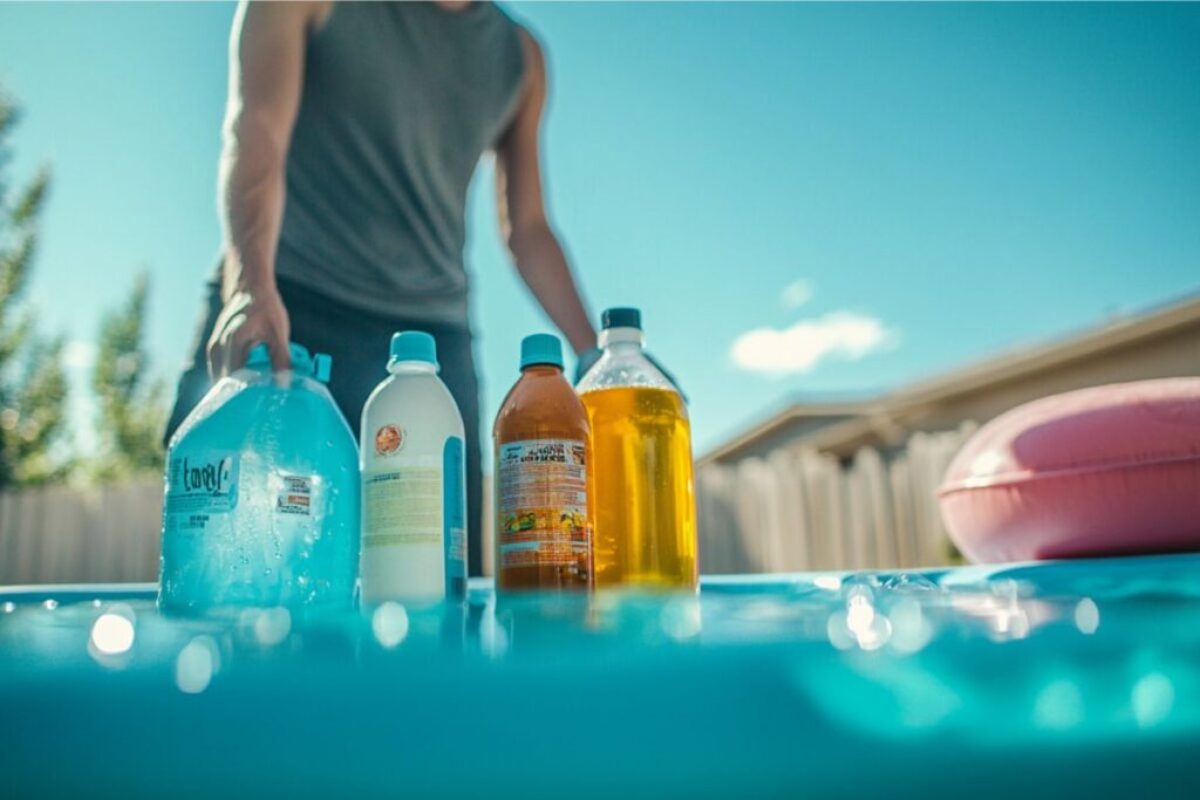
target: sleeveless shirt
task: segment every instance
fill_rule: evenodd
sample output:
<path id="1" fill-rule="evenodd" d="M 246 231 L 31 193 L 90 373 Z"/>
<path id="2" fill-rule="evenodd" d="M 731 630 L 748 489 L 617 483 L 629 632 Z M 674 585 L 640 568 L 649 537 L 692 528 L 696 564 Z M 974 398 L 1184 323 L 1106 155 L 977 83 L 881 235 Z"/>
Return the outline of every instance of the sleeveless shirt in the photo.
<path id="1" fill-rule="evenodd" d="M 456 13 L 429 3 L 338 2 L 324 25 L 309 36 L 302 95 L 287 156 L 285 205 L 276 263 L 277 275 L 307 287 L 336 302 L 380 316 L 466 326 L 468 319 L 468 282 L 464 261 L 467 191 L 481 155 L 495 144 L 515 113 L 523 83 L 524 57 L 518 26 L 491 2 L 477 2 Z"/>

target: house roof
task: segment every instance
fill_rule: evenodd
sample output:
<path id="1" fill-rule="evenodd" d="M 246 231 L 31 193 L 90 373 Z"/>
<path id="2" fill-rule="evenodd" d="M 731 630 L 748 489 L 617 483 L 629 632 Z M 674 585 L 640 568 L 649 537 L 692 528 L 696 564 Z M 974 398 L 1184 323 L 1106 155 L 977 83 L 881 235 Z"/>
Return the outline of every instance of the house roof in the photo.
<path id="1" fill-rule="evenodd" d="M 886 427 L 893 418 L 909 409 L 942 401 L 1041 372 L 1052 370 L 1108 350 L 1114 350 L 1200 323 L 1200 293 L 1147 310 L 1139 314 L 1124 316 L 1081 332 L 1044 343 L 1015 349 L 959 367 L 929 379 L 919 381 L 867 400 L 835 404 L 798 402 L 771 416 L 702 456 L 699 463 L 735 459 L 760 447 L 782 429 L 800 420 L 823 416 L 844 416 L 849 418 L 812 430 L 803 438 L 818 450 Z"/>

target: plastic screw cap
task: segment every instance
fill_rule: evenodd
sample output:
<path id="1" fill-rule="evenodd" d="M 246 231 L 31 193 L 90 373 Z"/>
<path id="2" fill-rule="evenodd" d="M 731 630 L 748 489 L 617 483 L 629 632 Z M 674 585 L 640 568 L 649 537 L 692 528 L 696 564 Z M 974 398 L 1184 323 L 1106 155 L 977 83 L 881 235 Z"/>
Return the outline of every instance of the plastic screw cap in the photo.
<path id="1" fill-rule="evenodd" d="M 248 354 L 245 366 L 252 369 L 265 368 L 271 365 L 269 350 L 265 343 L 260 343 L 251 348 Z"/>
<path id="2" fill-rule="evenodd" d="M 331 375 L 332 361 L 332 356 L 321 353 L 314 356 L 313 362 L 314 366 L 314 377 L 319 381 L 323 383 L 328 383 Z"/>
<path id="3" fill-rule="evenodd" d="M 558 337 L 551 334 L 540 333 L 527 336 L 521 341 L 521 369 L 534 365 L 546 364 L 555 366 L 561 369 L 564 365 L 562 346 Z"/>
<path id="4" fill-rule="evenodd" d="M 640 309 L 631 307 L 614 307 L 603 311 L 601 320 L 603 329 L 620 328 L 633 328 L 642 330 Z"/>
<path id="5" fill-rule="evenodd" d="M 289 353 L 292 370 L 302 374 L 312 374 L 314 365 L 309 351 L 303 346 L 293 342 L 289 344 Z M 245 366 L 250 369 L 270 369 L 271 363 L 269 348 L 264 342 L 256 345 L 249 351 Z"/>
<path id="6" fill-rule="evenodd" d="M 435 340 L 432 335 L 422 331 L 405 331 L 395 333 L 391 339 L 390 352 L 390 364 L 407 361 L 417 361 L 438 365 Z"/>
<path id="7" fill-rule="evenodd" d="M 313 374 L 314 364 L 309 351 L 304 346 L 294 343 L 289 343 L 289 351 L 292 370 L 307 375 Z"/>

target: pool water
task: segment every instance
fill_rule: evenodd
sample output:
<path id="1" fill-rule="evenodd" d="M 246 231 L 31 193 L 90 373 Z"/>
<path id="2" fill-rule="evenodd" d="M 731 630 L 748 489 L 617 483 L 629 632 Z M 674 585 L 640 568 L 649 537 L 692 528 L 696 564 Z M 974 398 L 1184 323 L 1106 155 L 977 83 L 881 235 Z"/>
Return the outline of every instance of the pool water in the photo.
<path id="1" fill-rule="evenodd" d="M 389 603 L 369 613 L 304 617 L 279 609 L 255 609 L 208 620 L 164 618 L 155 610 L 153 586 L 0 590 L 0 796 L 210 797 L 261 794 L 318 797 L 792 797 L 1200 796 L 1200 554 L 894 574 L 812 574 L 707 579 L 699 596 L 527 597 L 497 602 L 487 583 L 473 584 L 467 604 L 418 609 Z"/>

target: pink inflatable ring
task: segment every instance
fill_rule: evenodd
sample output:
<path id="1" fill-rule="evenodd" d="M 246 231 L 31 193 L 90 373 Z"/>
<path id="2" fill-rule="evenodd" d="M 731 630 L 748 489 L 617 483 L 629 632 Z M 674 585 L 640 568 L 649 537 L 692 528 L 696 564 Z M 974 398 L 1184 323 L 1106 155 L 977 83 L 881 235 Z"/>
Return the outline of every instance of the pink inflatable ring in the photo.
<path id="1" fill-rule="evenodd" d="M 968 442 L 951 463 L 939 493 L 942 515 L 954 543 L 972 562 L 991 562 L 1195 550 L 1200 550 L 1200 378 L 1176 378 L 1095 387 L 1045 398 L 1017 407 L 986 424 Z"/>

